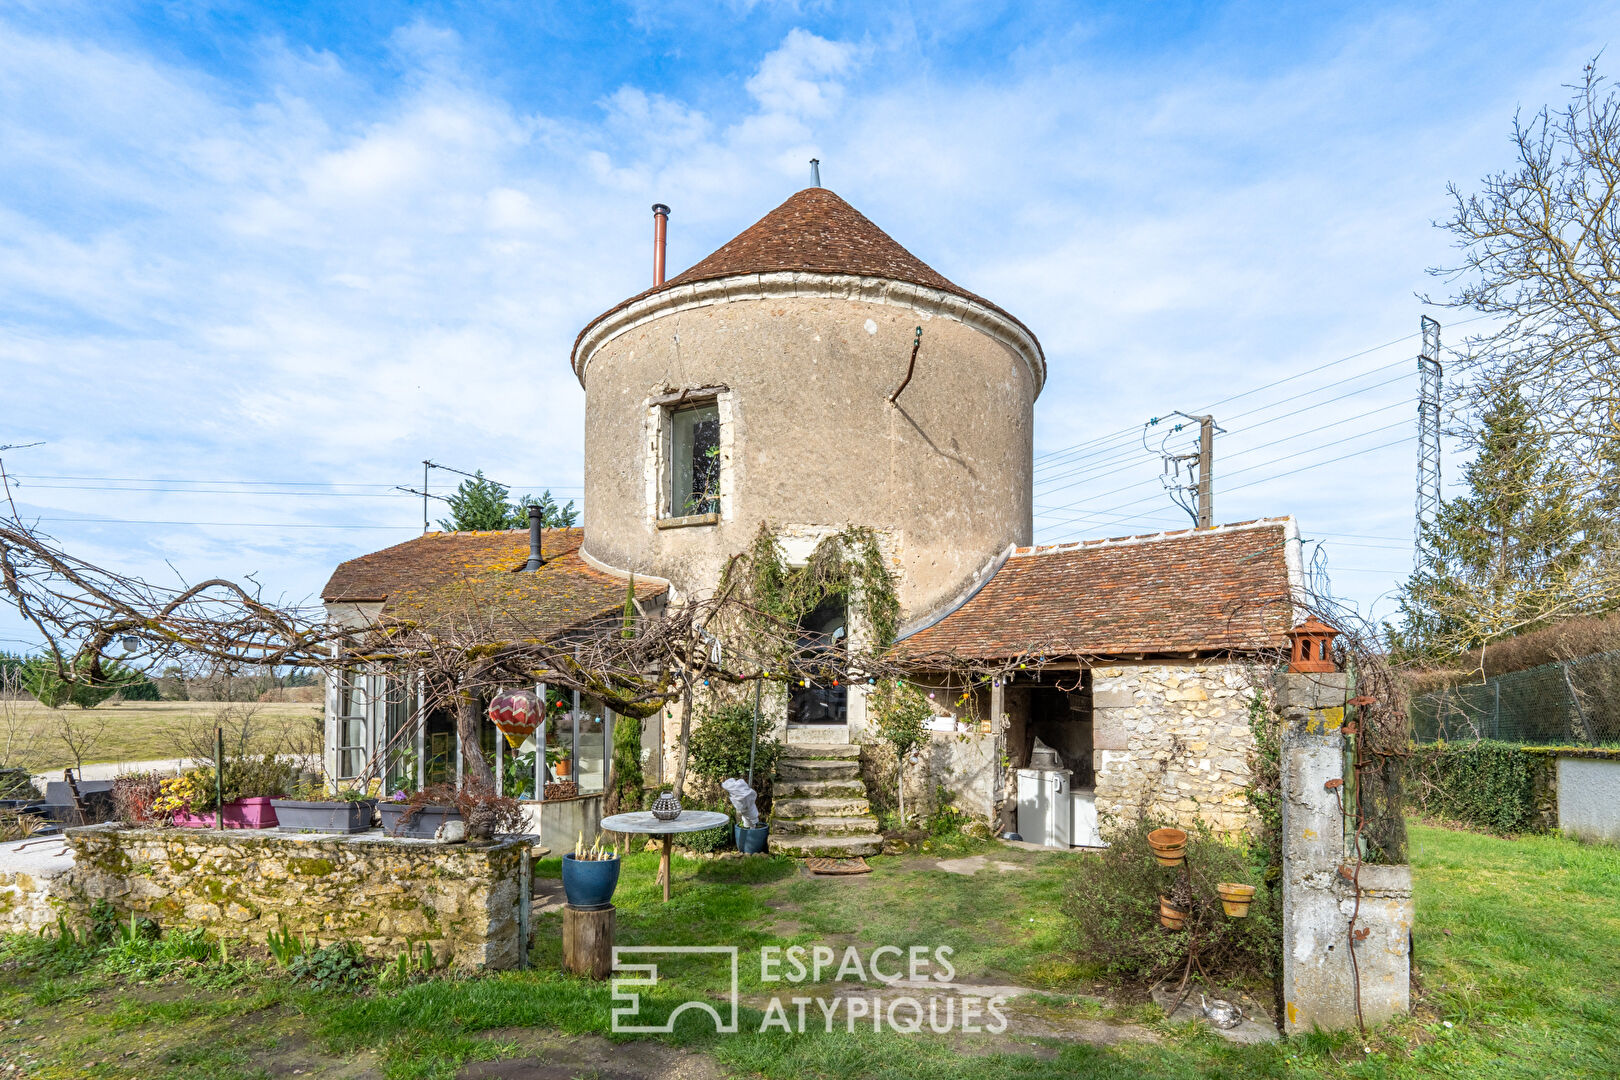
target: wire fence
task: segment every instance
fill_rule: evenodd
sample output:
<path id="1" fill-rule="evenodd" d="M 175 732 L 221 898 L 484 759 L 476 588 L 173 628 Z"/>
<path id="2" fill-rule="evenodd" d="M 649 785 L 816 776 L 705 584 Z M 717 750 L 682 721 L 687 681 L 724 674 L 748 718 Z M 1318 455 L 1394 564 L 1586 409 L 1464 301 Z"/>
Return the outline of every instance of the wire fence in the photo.
<path id="1" fill-rule="evenodd" d="M 1488 739 L 1536 745 L 1591 745 L 1620 744 L 1620 651 L 1596 654 L 1501 675 L 1477 684 L 1456 686 L 1412 699 L 1412 737 L 1419 743 Z"/>

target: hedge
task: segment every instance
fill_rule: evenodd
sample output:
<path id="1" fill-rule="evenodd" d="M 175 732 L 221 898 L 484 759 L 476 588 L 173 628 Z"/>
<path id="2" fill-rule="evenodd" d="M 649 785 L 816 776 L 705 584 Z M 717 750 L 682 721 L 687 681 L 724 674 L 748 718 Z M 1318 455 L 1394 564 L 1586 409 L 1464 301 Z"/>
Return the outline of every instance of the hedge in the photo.
<path id="1" fill-rule="evenodd" d="M 1407 799 L 1427 815 L 1459 821 L 1502 834 L 1545 831 L 1548 826 L 1541 804 L 1552 780 L 1548 775 L 1555 759 L 1541 749 L 1506 742 L 1485 740 L 1463 743 L 1438 743 L 1414 747 L 1407 768 Z"/>

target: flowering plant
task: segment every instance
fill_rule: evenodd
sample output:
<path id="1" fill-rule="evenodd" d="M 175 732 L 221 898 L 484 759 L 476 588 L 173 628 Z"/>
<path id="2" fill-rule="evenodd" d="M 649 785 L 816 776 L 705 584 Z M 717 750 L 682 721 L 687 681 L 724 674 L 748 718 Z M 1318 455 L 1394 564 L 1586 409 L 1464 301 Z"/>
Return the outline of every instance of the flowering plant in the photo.
<path id="1" fill-rule="evenodd" d="M 203 782 L 204 777 L 200 770 L 192 770 L 175 777 L 163 779 L 159 785 L 159 795 L 152 801 L 151 809 L 157 813 L 170 814 L 187 810 L 194 800 L 200 800 L 205 797 Z"/>

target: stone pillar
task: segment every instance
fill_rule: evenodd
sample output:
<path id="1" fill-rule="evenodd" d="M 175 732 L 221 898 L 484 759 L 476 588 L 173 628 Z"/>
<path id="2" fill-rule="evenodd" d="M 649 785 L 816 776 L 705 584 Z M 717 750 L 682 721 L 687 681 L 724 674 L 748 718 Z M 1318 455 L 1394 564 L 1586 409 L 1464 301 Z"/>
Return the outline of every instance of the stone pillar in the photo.
<path id="1" fill-rule="evenodd" d="M 1127 673 L 1120 669 L 1094 669 L 1092 698 L 1094 787 L 1096 807 L 1100 818 L 1124 819 L 1134 817 L 1139 810 L 1140 776 L 1132 761 L 1130 750 L 1132 728 L 1142 714 L 1135 692 L 1129 687 Z"/>
<path id="2" fill-rule="evenodd" d="M 1283 1028 L 1287 1034 L 1351 1028 L 1357 1025 L 1355 977 L 1351 961 L 1350 919 L 1368 934 L 1354 946 L 1363 1018 L 1370 1027 L 1409 1009 L 1409 935 L 1412 922 L 1411 867 L 1362 865 L 1359 871 L 1346 855 L 1344 821 L 1339 798 L 1344 777 L 1342 728 L 1349 676 L 1336 672 L 1287 673 L 1280 677 L 1277 700 L 1282 714 L 1280 776 L 1282 795 L 1283 925 Z M 1352 879 L 1359 877 L 1360 907 Z"/>

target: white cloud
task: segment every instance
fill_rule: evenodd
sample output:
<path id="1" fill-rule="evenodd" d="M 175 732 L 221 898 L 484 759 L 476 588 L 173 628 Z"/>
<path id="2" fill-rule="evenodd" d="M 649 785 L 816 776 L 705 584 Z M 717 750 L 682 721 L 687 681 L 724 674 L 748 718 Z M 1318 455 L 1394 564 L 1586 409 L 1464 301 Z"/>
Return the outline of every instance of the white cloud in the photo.
<path id="1" fill-rule="evenodd" d="M 747 80 L 746 87 L 764 112 L 810 118 L 826 117 L 836 109 L 843 97 L 843 79 L 854 67 L 858 52 L 854 45 L 824 39 L 802 29 L 794 28 L 779 47 L 765 57 L 755 75 Z"/>
<path id="2" fill-rule="evenodd" d="M 653 85 L 626 85 L 605 97 L 593 122 L 524 111 L 494 88 L 454 33 L 417 21 L 391 40 L 406 77 L 387 93 L 369 90 L 334 54 L 263 46 L 275 89 L 254 97 L 148 55 L 0 27 L 0 355 L 8 407 L 2 441 L 51 440 L 6 462 L 19 473 L 374 483 L 363 498 L 87 492 L 24 482 L 23 498 L 43 516 L 396 525 L 399 533 L 52 525 L 93 557 L 164 575 L 167 557 L 192 576 L 253 570 L 297 596 L 312 592 L 336 560 L 409 536 L 421 505 L 386 486 L 418 483 L 425 456 L 577 499 L 583 398 L 566 362 L 583 321 L 647 285 L 651 202 L 672 204 L 671 267 L 699 260 L 806 181 L 808 157 L 822 156 L 826 181 L 943 274 L 1009 308 L 1042 337 L 1053 373 L 1038 410 L 1038 451 L 1072 444 L 1171 410 L 1196 406 L 1415 329 L 1421 270 L 1444 249 L 1426 221 L 1438 211 L 1444 180 L 1475 177 L 1501 161 L 1503 128 L 1515 102 L 1553 99 L 1589 45 L 1584 29 L 1513 76 L 1468 73 L 1485 45 L 1447 40 L 1457 68 L 1429 73 L 1427 58 L 1389 50 L 1400 25 L 1371 22 L 1361 37 L 1273 72 L 1239 72 L 1219 57 L 1173 55 L 1114 69 L 1053 57 L 968 77 L 913 62 L 911 37 L 875 47 L 794 29 L 757 61 L 745 83 L 752 105 L 737 115 L 714 115 Z M 1220 518 L 1295 511 L 1311 529 L 1393 536 L 1409 526 L 1410 454 L 1399 450 L 1222 495 Z M 1092 495 L 1091 514 L 1152 493 L 1157 463 L 1140 453 L 1084 490 L 1037 496 L 1049 506 Z M 1218 478 L 1290 449 L 1257 449 L 1282 423 L 1223 438 Z M 1176 512 L 1151 496 L 1096 535 L 1177 523 Z M 1354 444 L 1325 411 L 1322 441 Z"/>

